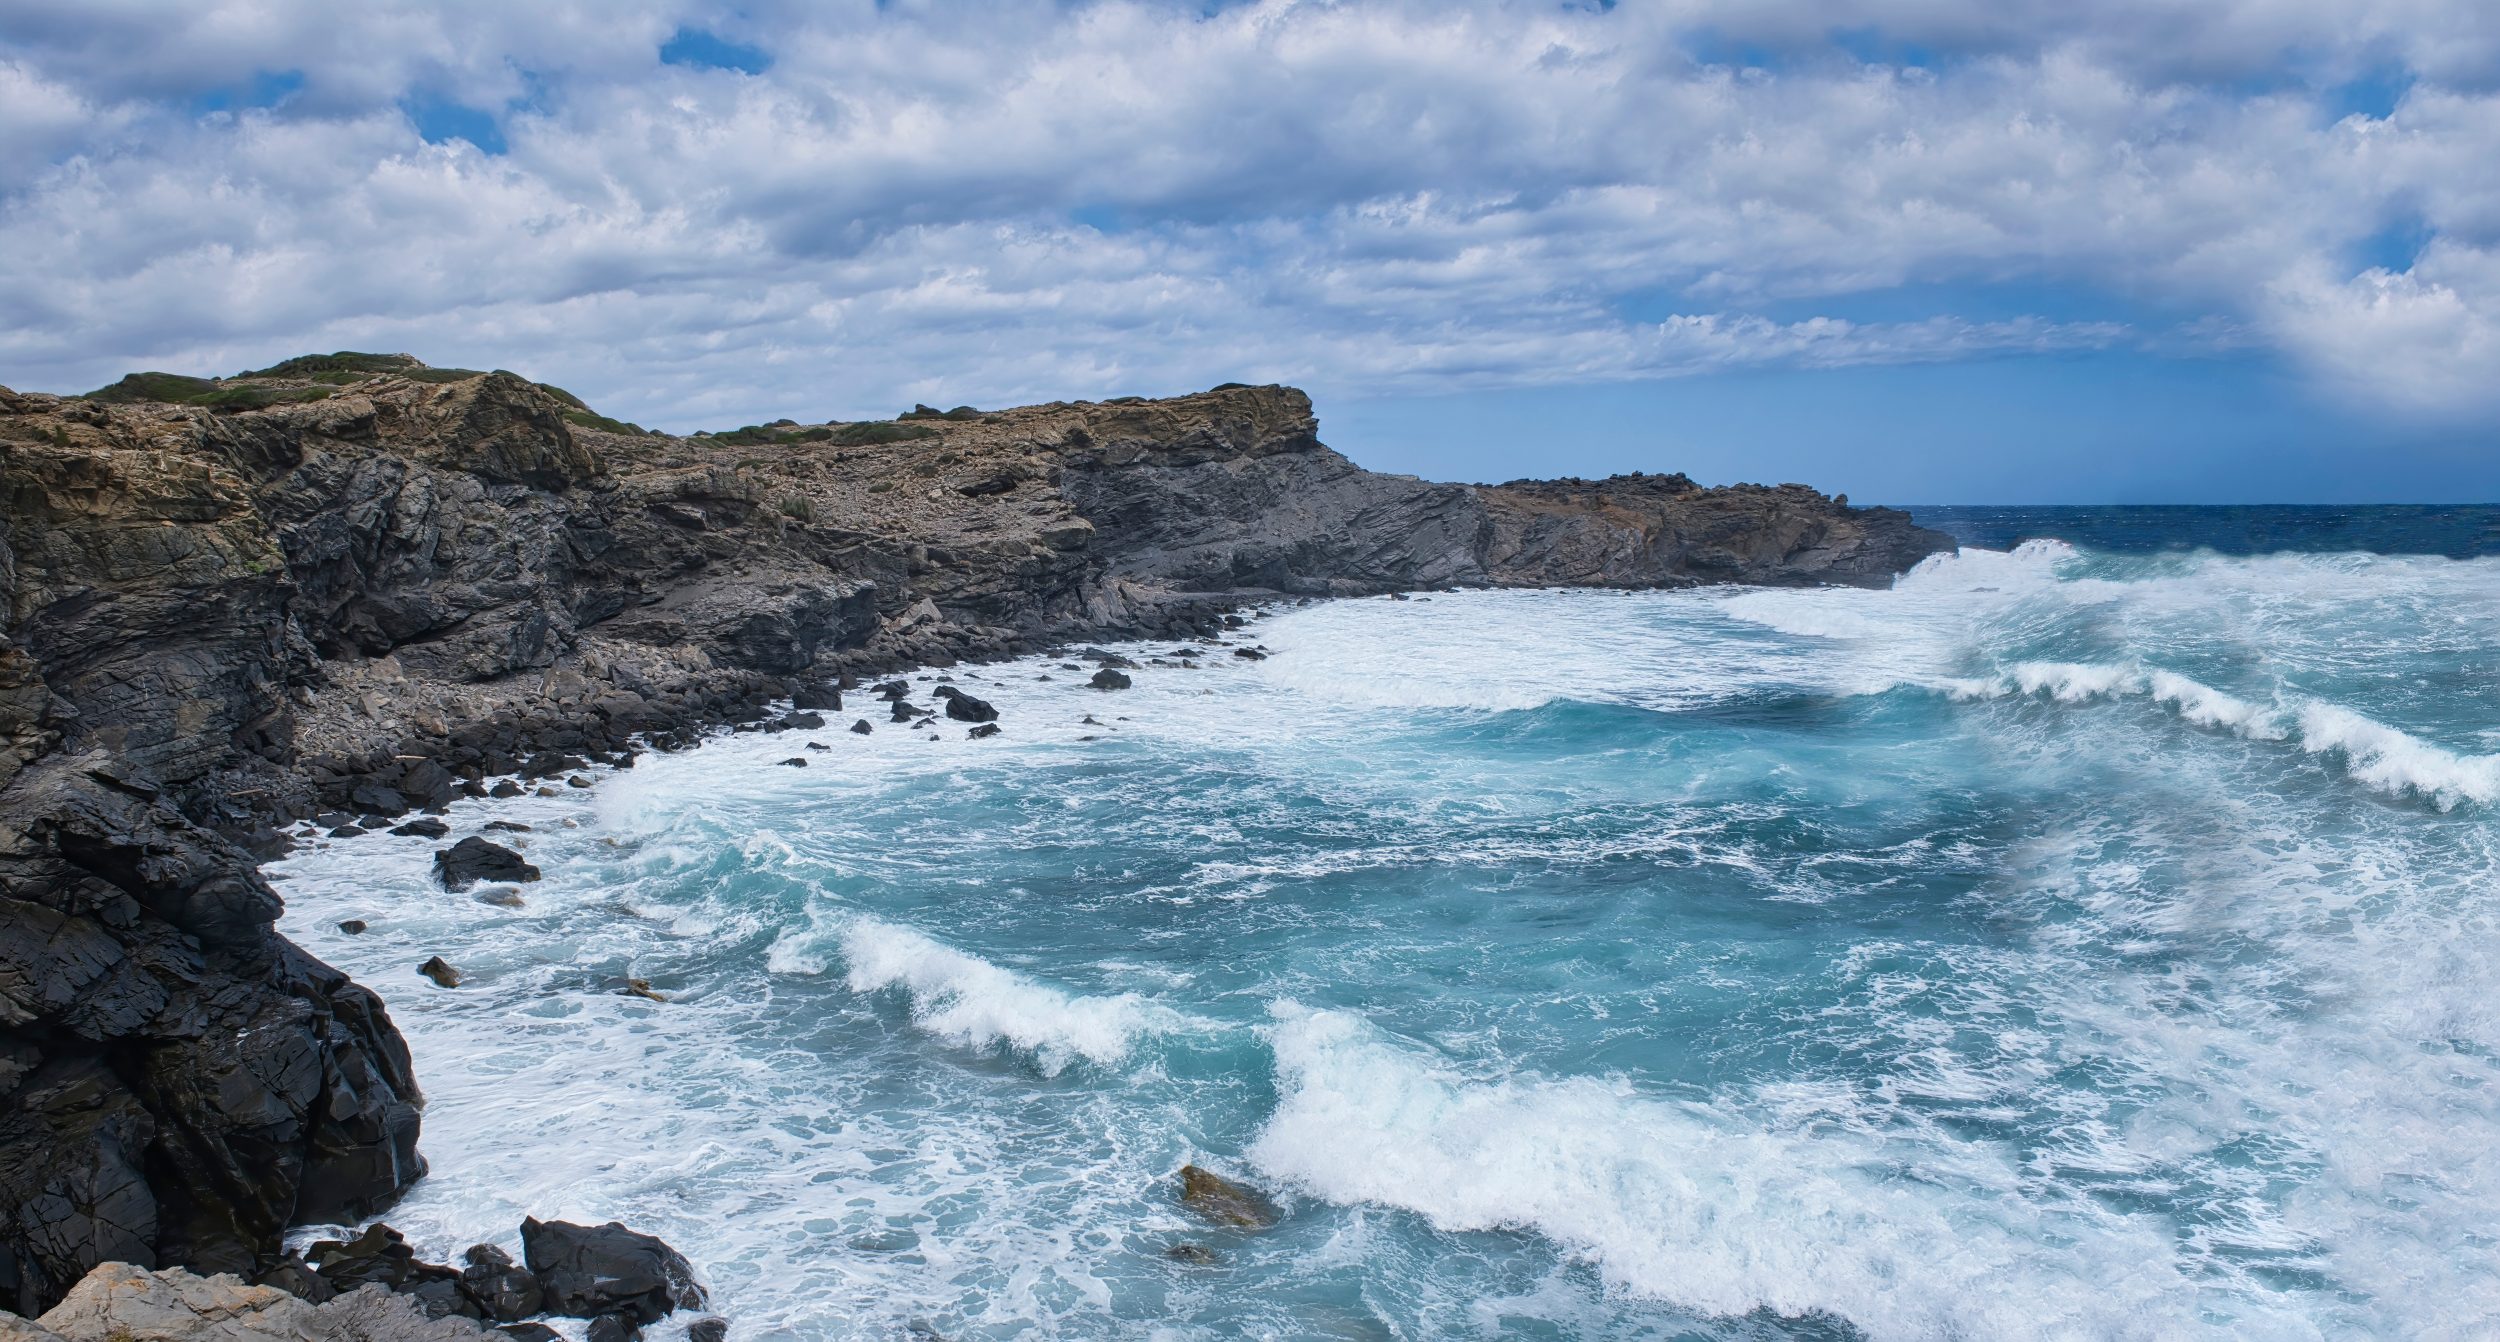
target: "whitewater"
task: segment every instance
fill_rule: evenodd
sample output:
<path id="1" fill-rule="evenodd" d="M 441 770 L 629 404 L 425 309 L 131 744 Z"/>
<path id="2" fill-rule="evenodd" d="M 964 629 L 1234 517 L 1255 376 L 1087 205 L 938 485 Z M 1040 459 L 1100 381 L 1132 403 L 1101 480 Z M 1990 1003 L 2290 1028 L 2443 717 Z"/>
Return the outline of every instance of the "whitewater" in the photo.
<path id="1" fill-rule="evenodd" d="M 1232 636 L 1264 661 L 1208 644 L 1129 645 L 1135 689 L 1088 690 L 1089 665 L 1054 656 L 937 673 L 1001 708 L 1004 735 L 831 721 L 823 731 L 732 735 L 601 776 L 595 789 L 453 807 L 454 838 L 501 819 L 545 877 L 502 908 L 433 885 L 430 841 L 377 835 L 308 847 L 272 866 L 292 938 L 383 992 L 416 1057 L 432 1174 L 385 1217 L 437 1262 L 532 1215 L 621 1221 L 666 1237 L 700 1266 L 737 1338 L 2463 1338 L 2492 1336 L 2500 1302 L 2500 560 L 2364 554 L 2114 553 L 2043 540 L 1931 559 L 1888 589 L 1443 593 L 1276 608 Z M 1206 1226 L 1173 1200 L 1173 1172 L 1191 1160 L 1272 1191 L 1287 1215 L 1262 1234 Z M 446 991 L 416 973 L 435 954 L 468 976 Z"/>

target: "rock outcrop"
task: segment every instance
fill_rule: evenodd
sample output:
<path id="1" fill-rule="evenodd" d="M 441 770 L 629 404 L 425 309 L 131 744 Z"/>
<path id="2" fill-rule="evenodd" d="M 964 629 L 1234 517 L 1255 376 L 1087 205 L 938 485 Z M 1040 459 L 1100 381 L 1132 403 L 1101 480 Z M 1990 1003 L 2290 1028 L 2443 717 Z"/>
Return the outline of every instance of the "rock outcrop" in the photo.
<path id="1" fill-rule="evenodd" d="M 500 1336 L 463 1317 L 430 1318 L 414 1299 L 369 1285 L 315 1304 L 276 1288 L 246 1284 L 228 1273 L 204 1277 L 176 1268 L 154 1271 L 110 1261 L 95 1268 L 52 1309 L 31 1323 L 0 1311 L 0 1342 L 500 1342 Z"/>
<path id="2" fill-rule="evenodd" d="M 642 432 L 517 375 L 431 370 L 404 356 L 330 355 L 221 381 L 142 374 L 83 399 L 0 391 L 0 1304 L 35 1314 L 107 1260 L 257 1274 L 276 1270 L 285 1227 L 368 1216 L 418 1176 L 418 1086 L 381 1002 L 274 933 L 278 903 L 253 861 L 286 845 L 272 824 L 315 816 L 344 836 L 470 795 L 520 793 L 511 776 L 577 778 L 585 763 L 691 744 L 709 724 L 762 721 L 774 700 L 838 708 L 843 681 L 911 663 L 942 666 L 1096 638 L 1213 635 L 1242 600 L 1462 585 L 1880 582 L 1949 542 L 1889 510 L 1851 508 L 1801 487 L 1701 489 L 1679 475 L 1476 487 L 1368 473 L 1321 444 L 1308 399 L 1288 387 L 1232 387 L 1168 400 L 1073 403 L 678 438 Z M 948 695 L 950 714 L 988 728 L 986 704 Z M 897 694 L 896 721 L 927 716 Z"/>

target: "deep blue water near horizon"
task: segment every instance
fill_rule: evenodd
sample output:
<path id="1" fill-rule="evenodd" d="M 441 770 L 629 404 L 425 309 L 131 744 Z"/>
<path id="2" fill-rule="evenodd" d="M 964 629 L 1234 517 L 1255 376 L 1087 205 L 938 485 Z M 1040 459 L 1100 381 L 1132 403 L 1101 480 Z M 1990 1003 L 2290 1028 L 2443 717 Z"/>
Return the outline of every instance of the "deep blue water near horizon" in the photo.
<path id="1" fill-rule="evenodd" d="M 1266 661 L 1135 646 L 1137 688 L 1105 695 L 1054 658 L 947 673 L 1003 710 L 1004 736 L 876 730 L 733 736 L 604 777 L 594 791 L 454 808 L 454 836 L 509 818 L 546 876 L 506 909 L 431 887 L 431 842 L 378 835 L 312 846 L 274 866 L 290 936 L 384 992 L 417 1057 L 433 1173 L 387 1216 L 438 1261 L 535 1215 L 623 1221 L 665 1235 L 699 1264 L 737 1338 L 2299 1338 L 2491 1336 L 2500 1296 L 2500 562 L 2484 537 L 2500 511 L 1916 509 L 1972 546 L 1878 591 L 1500 592 L 1314 604 L 1265 614 L 1241 635 Z M 1274 1191 L 1286 1217 L 1264 1234 L 1207 1227 L 1173 1202 L 1173 1172 L 1193 1160 Z M 470 976 L 446 992 L 414 972 L 437 953 Z M 671 1000 L 618 995 L 630 975 Z"/>

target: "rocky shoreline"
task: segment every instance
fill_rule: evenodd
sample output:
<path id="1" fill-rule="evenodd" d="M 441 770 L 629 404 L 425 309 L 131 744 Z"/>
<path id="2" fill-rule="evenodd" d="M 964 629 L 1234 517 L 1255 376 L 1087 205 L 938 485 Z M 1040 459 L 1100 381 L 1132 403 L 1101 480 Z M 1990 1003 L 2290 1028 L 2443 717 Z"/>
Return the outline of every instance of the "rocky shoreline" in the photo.
<path id="1" fill-rule="evenodd" d="M 505 788 L 686 745 L 720 724 L 774 726 L 842 707 L 844 688 L 904 666 L 945 667 L 1108 638 L 1212 637 L 1248 603 L 1459 586 L 1681 586 L 1707 582 L 1879 584 L 1951 542 L 1893 510 L 1853 508 L 1800 486 L 1700 488 L 1679 474 L 1466 487 L 1366 472 L 1320 443 L 1307 397 L 1289 388 L 1231 386 L 1180 398 L 914 413 L 890 422 L 764 425 L 684 438 L 642 432 L 518 375 L 430 369 L 404 356 L 331 355 L 213 384 L 146 374 L 81 399 L 0 391 L 0 1197 L 0 1307 L 36 1317 L 103 1263 L 186 1267 L 258 1282 L 290 1269 L 279 1243 L 289 1226 L 362 1221 L 423 1174 L 418 1078 L 380 1000 L 274 932 L 279 903 L 254 861 L 285 850 L 283 828 L 321 816 L 357 830 Z M 985 705 L 961 692 L 935 707 L 978 731 Z"/>

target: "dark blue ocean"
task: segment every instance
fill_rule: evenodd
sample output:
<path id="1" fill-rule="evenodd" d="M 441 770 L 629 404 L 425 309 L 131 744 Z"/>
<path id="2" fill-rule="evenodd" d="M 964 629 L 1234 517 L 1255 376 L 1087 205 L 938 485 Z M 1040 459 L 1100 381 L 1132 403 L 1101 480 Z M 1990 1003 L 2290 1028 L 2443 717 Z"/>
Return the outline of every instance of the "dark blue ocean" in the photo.
<path id="1" fill-rule="evenodd" d="M 1052 657 L 949 673 L 1003 710 L 1006 731 L 735 736 L 605 777 L 594 790 L 458 808 L 454 835 L 509 818 L 546 876 L 506 908 L 434 888 L 427 841 L 376 836 L 308 848 L 275 867 L 292 936 L 384 991 L 416 1052 L 435 1171 L 389 1219 L 437 1258 L 535 1215 L 623 1221 L 664 1234 L 701 1265 L 738 1339 L 897 1338 L 2385 1338 L 2490 1336 L 2500 1291 L 2500 509 L 1916 509 L 1967 544 L 1880 591 L 1492 592 L 1317 604 L 1268 613 L 1236 637 L 1266 661 L 1207 645 L 1134 646 L 1136 688 L 1104 694 Z M 1286 1216 L 1261 1234 L 1203 1225 L 1172 1198 L 1174 1171 L 1192 1160 L 1271 1190 Z M 470 977 L 443 991 L 415 971 L 439 953 Z M 646 978 L 665 1003 L 613 991 Z"/>

